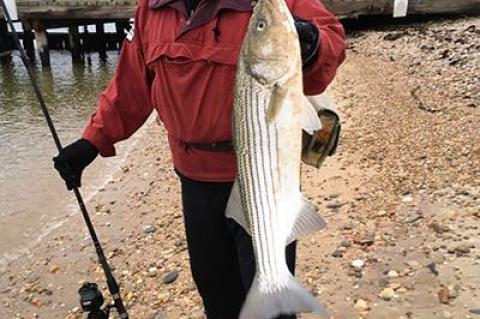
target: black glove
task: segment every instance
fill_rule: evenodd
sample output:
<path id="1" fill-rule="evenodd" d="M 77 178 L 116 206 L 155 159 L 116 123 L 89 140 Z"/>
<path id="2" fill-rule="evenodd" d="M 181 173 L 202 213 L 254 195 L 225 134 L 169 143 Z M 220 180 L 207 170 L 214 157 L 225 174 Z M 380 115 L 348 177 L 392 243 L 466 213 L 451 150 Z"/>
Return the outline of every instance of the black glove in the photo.
<path id="1" fill-rule="evenodd" d="M 301 49 L 301 53 L 303 68 L 308 67 L 316 58 L 318 54 L 320 35 L 319 30 L 316 25 L 309 21 L 295 18 L 295 26 L 299 37 Z"/>
<path id="2" fill-rule="evenodd" d="M 75 142 L 65 147 L 58 156 L 53 158 L 55 168 L 60 174 L 65 181 L 68 190 L 81 186 L 81 178 L 83 170 L 96 158 L 99 152 L 95 146 L 85 139 L 80 139 Z"/>

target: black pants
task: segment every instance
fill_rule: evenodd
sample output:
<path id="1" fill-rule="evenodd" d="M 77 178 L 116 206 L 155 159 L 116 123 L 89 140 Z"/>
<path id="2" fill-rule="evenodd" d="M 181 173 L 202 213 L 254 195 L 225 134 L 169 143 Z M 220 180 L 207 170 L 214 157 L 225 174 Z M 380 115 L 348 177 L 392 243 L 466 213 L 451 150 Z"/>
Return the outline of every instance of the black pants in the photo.
<path id="1" fill-rule="evenodd" d="M 251 239 L 244 229 L 234 221 L 225 217 L 225 210 L 231 189 L 233 183 L 200 182 L 189 179 L 177 173 L 180 177 L 182 188 L 182 201 L 189 255 L 192 275 L 203 301 L 208 319 L 237 319 L 244 300 L 253 280 L 256 269 Z M 290 270 L 294 274 L 296 244 L 293 243 L 286 248 L 287 263 Z M 281 316 L 276 319 L 295 319 L 295 316 Z"/>

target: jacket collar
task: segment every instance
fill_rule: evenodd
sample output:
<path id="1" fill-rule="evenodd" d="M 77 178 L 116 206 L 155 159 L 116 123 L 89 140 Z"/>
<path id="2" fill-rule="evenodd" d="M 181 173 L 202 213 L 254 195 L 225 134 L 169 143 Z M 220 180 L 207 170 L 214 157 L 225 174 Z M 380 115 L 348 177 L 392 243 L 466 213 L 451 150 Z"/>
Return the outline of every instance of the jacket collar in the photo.
<path id="1" fill-rule="evenodd" d="M 204 6 L 212 7 L 219 10 L 224 9 L 230 9 L 238 11 L 251 11 L 253 7 L 257 1 L 247 0 L 200 0 L 199 7 L 203 5 Z M 172 7 L 176 8 L 182 6 L 184 7 L 184 0 L 149 0 L 149 9 L 157 9 L 165 6 Z M 186 12 L 186 9 L 181 10 Z"/>
<path id="2" fill-rule="evenodd" d="M 212 20 L 221 10 L 228 9 L 236 11 L 252 11 L 256 2 L 251 0 L 200 0 L 197 9 L 191 18 L 191 23 L 185 26 L 180 35 L 185 33 L 194 28 L 204 24 Z M 186 16 L 188 16 L 188 14 L 185 7 L 184 0 L 149 0 L 149 9 L 159 9 L 165 7 L 170 7 L 182 13 Z"/>

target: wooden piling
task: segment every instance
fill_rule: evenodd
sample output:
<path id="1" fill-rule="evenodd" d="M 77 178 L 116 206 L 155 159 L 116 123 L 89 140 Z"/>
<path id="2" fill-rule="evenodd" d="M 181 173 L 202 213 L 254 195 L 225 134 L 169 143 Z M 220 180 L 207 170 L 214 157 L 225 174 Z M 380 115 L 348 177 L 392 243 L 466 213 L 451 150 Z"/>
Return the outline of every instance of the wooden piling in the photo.
<path id="1" fill-rule="evenodd" d="M 36 59 L 35 53 L 34 38 L 34 33 L 32 32 L 32 28 L 31 24 L 25 21 L 23 22 L 22 23 L 22 27 L 24 32 L 23 41 L 23 46 L 29 59 L 31 64 L 34 64 Z"/>
<path id="2" fill-rule="evenodd" d="M 72 62 L 75 63 L 83 63 L 84 61 L 84 57 L 81 43 L 80 38 L 79 30 L 77 25 L 72 25 L 68 27 L 69 37 L 69 47 L 71 52 L 72 58 Z"/>
<path id="3" fill-rule="evenodd" d="M 49 53 L 48 40 L 47 31 L 44 25 L 41 21 L 36 21 L 34 24 L 35 36 L 38 54 L 39 54 L 42 66 L 50 66 L 50 57 Z"/>
<path id="4" fill-rule="evenodd" d="M 131 28 L 131 27 L 128 21 L 120 21 L 115 23 L 117 38 L 117 40 L 119 44 L 119 49 L 121 49 L 122 43 L 125 38 L 126 34 L 125 32 L 130 30 Z"/>
<path id="5" fill-rule="evenodd" d="M 10 40 L 8 34 L 8 29 L 6 20 L 2 18 L 0 18 L 0 64 L 5 65 L 5 64 L 9 64 L 11 61 L 11 55 Z"/>
<path id="6" fill-rule="evenodd" d="M 88 65 L 91 65 L 92 60 L 91 59 L 91 54 L 90 54 L 92 46 L 91 43 L 92 43 L 90 35 L 88 28 L 88 25 L 84 25 L 83 41 L 83 45 L 84 53 L 86 56 L 86 60 Z"/>
<path id="7" fill-rule="evenodd" d="M 105 37 L 105 33 L 104 24 L 102 23 L 97 23 L 96 26 L 96 40 L 97 50 L 99 54 L 100 61 L 105 62 L 107 61 L 106 40 Z"/>

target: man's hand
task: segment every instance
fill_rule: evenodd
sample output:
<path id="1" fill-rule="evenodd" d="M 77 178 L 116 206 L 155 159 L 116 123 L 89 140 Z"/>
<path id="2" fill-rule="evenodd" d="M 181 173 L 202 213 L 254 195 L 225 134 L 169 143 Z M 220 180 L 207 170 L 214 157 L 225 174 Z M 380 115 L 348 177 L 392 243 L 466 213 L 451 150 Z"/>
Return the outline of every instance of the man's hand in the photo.
<path id="1" fill-rule="evenodd" d="M 299 36 L 303 66 L 305 68 L 309 66 L 316 58 L 318 54 L 319 43 L 320 39 L 320 35 L 319 30 L 316 25 L 315 25 L 309 21 L 295 18 L 295 26 Z"/>
<path id="2" fill-rule="evenodd" d="M 66 184 L 68 190 L 81 186 L 81 178 L 83 171 L 98 155 L 98 151 L 96 147 L 88 141 L 84 139 L 80 139 L 75 142 L 65 147 L 58 156 L 53 158 L 55 169 L 59 172 L 61 177 L 65 180 Z"/>

